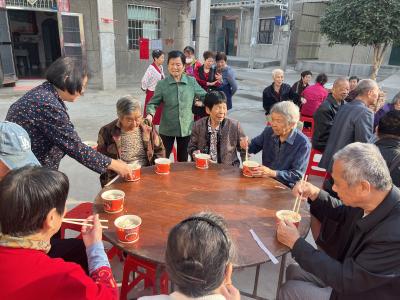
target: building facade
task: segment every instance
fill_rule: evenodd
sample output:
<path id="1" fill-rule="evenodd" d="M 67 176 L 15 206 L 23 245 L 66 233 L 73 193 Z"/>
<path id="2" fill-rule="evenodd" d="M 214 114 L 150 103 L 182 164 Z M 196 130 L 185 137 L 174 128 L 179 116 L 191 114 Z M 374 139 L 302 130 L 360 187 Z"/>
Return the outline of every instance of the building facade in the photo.
<path id="1" fill-rule="evenodd" d="M 161 1 L 119 0 L 0 0 L 0 64 L 5 84 L 14 81 L 18 78 L 42 78 L 48 66 L 56 59 L 62 55 L 73 56 L 78 60 L 82 60 L 87 67 L 89 73 L 91 85 L 105 89 L 112 89 L 121 84 L 138 83 L 152 59 L 140 59 L 140 39 L 145 38 L 149 40 L 149 52 L 157 48 L 167 52 L 174 49 L 181 49 L 191 41 L 191 32 L 190 0 Z"/>
<path id="2" fill-rule="evenodd" d="M 293 64 L 301 60 L 312 60 L 327 61 L 335 63 L 350 63 L 353 56 L 353 64 L 372 64 L 373 51 L 371 47 L 358 46 L 354 48 L 346 45 L 337 45 L 330 47 L 326 38 L 321 35 L 319 22 L 326 10 L 329 0 L 293 0 L 292 15 L 293 19 L 289 52 L 288 62 Z M 254 1 L 232 0 L 212 0 L 211 8 L 210 49 L 218 51 L 225 51 L 230 55 L 248 57 L 250 50 L 251 36 L 254 8 Z M 260 0 L 260 9 L 257 38 L 255 50 L 255 57 L 276 60 L 281 58 L 283 46 L 282 33 L 288 27 L 280 25 L 285 23 L 285 17 L 288 11 L 288 0 Z M 388 50 L 383 64 L 400 65 L 400 47 L 395 47 Z"/>

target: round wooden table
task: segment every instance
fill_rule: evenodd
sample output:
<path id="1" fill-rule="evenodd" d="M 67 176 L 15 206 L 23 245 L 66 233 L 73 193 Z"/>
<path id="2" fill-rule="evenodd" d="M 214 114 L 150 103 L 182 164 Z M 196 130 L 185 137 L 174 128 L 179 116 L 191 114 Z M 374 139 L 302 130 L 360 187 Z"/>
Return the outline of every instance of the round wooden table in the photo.
<path id="1" fill-rule="evenodd" d="M 294 203 L 294 197 L 289 188 L 275 180 L 266 178 L 247 178 L 242 175 L 242 170 L 238 168 L 219 164 L 211 164 L 209 169 L 202 170 L 195 168 L 194 163 L 172 163 L 170 175 L 157 175 L 152 167 L 141 168 L 141 179 L 136 182 L 127 182 L 120 180 L 103 189 L 96 198 L 95 205 L 95 210 L 100 214 L 100 218 L 109 220 L 109 229 L 102 232 L 111 243 L 130 254 L 158 264 L 165 264 L 164 254 L 169 231 L 176 224 L 190 215 L 202 211 L 212 211 L 224 217 L 227 223 L 230 234 L 236 247 L 236 258 L 234 262 L 234 267 L 258 266 L 270 260 L 268 256 L 264 253 L 253 238 L 248 230 L 253 229 L 260 239 L 273 254 L 278 257 L 290 251 L 287 247 L 277 241 L 276 236 L 276 221 L 275 214 L 277 210 L 286 209 L 291 209 Z M 114 219 L 124 214 L 135 214 L 142 218 L 139 241 L 133 244 L 125 244 L 118 241 L 114 225 Z M 104 213 L 100 196 L 103 191 L 111 189 L 119 189 L 125 192 L 125 206 L 122 212 L 115 214 Z M 301 236 L 307 235 L 310 225 L 310 215 L 303 207 L 300 212 L 302 216 L 302 220 L 299 226 Z"/>

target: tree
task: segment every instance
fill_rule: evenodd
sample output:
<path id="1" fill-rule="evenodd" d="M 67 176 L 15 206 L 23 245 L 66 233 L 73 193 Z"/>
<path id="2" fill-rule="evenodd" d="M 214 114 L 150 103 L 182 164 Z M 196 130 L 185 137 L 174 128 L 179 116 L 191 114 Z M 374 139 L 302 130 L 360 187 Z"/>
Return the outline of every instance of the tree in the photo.
<path id="1" fill-rule="evenodd" d="M 383 61 L 384 55 L 389 45 L 400 40 L 400 0 L 331 0 L 327 8 L 325 16 L 320 21 L 321 31 L 328 39 L 331 46 L 337 43 L 348 44 L 354 47 L 359 44 L 366 46 L 372 46 L 374 51 L 373 62 L 373 66 L 371 76 L 372 79 L 376 79 L 379 70 Z"/>

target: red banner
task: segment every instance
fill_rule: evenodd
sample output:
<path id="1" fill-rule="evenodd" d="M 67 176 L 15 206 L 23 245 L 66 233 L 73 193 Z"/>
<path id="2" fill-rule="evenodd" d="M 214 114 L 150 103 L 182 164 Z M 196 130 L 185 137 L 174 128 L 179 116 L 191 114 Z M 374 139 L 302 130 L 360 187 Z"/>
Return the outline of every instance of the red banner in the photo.
<path id="1" fill-rule="evenodd" d="M 145 38 L 139 38 L 139 43 L 140 59 L 143 59 L 148 60 L 149 58 L 149 39 Z"/>
<path id="2" fill-rule="evenodd" d="M 61 12 L 70 12 L 70 0 L 57 0 L 58 11 Z"/>

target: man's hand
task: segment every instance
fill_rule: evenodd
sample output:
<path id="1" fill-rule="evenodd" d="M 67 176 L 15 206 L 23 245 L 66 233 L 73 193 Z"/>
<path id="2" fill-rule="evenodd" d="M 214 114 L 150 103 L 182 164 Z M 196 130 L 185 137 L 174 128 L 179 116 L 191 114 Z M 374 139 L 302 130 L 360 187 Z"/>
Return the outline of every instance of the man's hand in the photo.
<path id="1" fill-rule="evenodd" d="M 262 166 L 256 167 L 251 171 L 253 177 L 263 177 L 274 178 L 277 176 L 277 172 L 276 171 L 269 168 L 265 166 L 261 165 Z"/>
<path id="2" fill-rule="evenodd" d="M 291 249 L 292 249 L 295 243 L 300 237 L 299 233 L 296 227 L 293 223 L 287 222 L 279 221 L 277 231 L 277 238 L 279 242 L 287 246 Z"/>
<path id="3" fill-rule="evenodd" d="M 317 187 L 308 182 L 302 180 L 298 182 L 297 182 L 295 186 L 293 187 L 292 192 L 295 197 L 301 197 L 305 201 L 308 197 L 309 198 L 313 201 L 318 197 L 320 190 L 321 189 Z"/>
<path id="4" fill-rule="evenodd" d="M 87 248 L 96 243 L 97 242 L 101 242 L 102 240 L 102 232 L 101 223 L 100 223 L 98 214 L 97 214 L 93 216 L 89 216 L 86 223 L 94 224 L 92 225 L 94 226 L 89 226 L 83 225 L 81 229 L 82 237 L 84 243 L 86 248 Z M 93 221 L 93 223 L 92 223 L 88 221 Z"/>
<path id="5" fill-rule="evenodd" d="M 196 100 L 194 104 L 196 107 L 200 107 L 204 106 L 203 102 L 199 100 Z"/>

